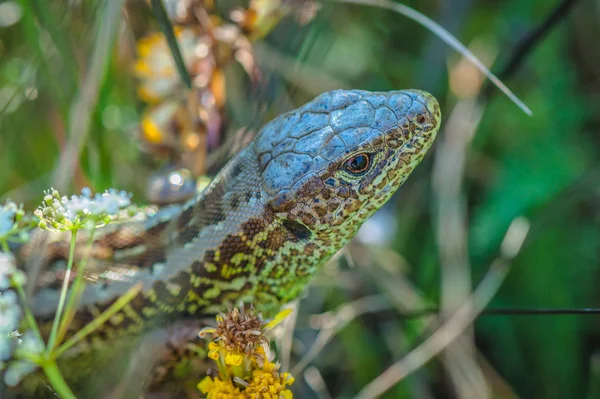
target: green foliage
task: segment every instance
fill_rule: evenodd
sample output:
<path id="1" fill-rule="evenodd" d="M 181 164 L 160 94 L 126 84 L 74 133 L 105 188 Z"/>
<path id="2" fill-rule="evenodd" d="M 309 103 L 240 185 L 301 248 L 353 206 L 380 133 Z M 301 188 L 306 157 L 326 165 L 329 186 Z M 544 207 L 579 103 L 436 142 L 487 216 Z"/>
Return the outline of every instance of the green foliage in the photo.
<path id="1" fill-rule="evenodd" d="M 468 153 L 463 190 L 467 205 L 468 243 L 474 286 L 487 271 L 513 218 L 524 215 L 531 221 L 531 233 L 491 307 L 600 307 L 597 285 L 600 256 L 599 166 L 598 105 L 598 64 L 584 65 L 575 34 L 579 17 L 576 13 L 553 30 L 507 83 L 535 113 L 529 118 L 497 91 L 486 108 Z M 231 128 L 288 110 L 318 93 L 322 84 L 376 90 L 416 87 L 432 91 L 441 101 L 443 114 L 447 117 L 458 100 L 448 83 L 448 70 L 458 58 L 420 26 L 386 10 L 326 3 L 309 26 L 282 24 L 261 44 L 282 57 L 259 59 L 265 67 L 265 84 L 259 100 L 269 100 L 265 106 L 244 103 L 250 86 L 228 69 Z M 97 2 L 83 2 L 83 6 L 69 8 L 60 1 L 53 2 L 22 0 L 23 16 L 19 23 L 0 30 L 0 195 L 31 205 L 40 202 L 67 139 L 70 111 L 93 49 L 95 19 L 102 12 Z M 591 316 L 483 316 L 475 325 L 477 347 L 501 379 L 523 398 L 592 397 L 599 385 L 597 352 L 600 322 Z M 113 186 L 133 192 L 141 199 L 147 177 L 160 163 L 140 153 L 135 134 L 142 107 L 135 94 L 128 37 L 120 37 L 101 85 L 79 167 L 71 183 L 73 190 L 89 184 L 97 192 Z M 421 321 L 407 321 L 396 312 L 388 311 L 354 319 L 323 353 L 336 359 L 316 359 L 332 396 L 353 395 L 428 335 Z M 386 232 L 391 239 L 387 244 L 401 255 L 407 264 L 391 263 L 395 273 L 405 275 L 426 304 L 440 301 L 440 268 L 431 174 L 434 154 L 430 154 L 385 212 L 394 215 L 394 228 Z M 513 2 L 473 1 L 470 8 L 450 7 L 434 1 L 406 2 L 450 28 L 468 47 L 475 40 L 503 65 L 518 39 L 539 25 L 554 5 L 542 0 Z M 310 295 L 302 304 L 300 322 L 309 314 L 332 310 L 339 302 L 370 294 L 381 294 L 396 306 L 369 269 L 359 268 L 340 271 L 354 283 L 325 288 L 317 284 L 318 295 Z M 400 383 L 388 397 L 413 397 L 423 390 L 445 397 L 443 368 L 437 362 Z M 402 342 L 395 353 L 385 342 L 396 328 Z M 152 13 L 140 10 L 147 26 Z M 128 34 L 140 36 L 138 24 Z M 7 93 L 14 93 L 13 101 L 6 101 Z M 328 275 L 319 282 L 330 283 Z M 598 57 L 598 50 L 586 48 Z"/>

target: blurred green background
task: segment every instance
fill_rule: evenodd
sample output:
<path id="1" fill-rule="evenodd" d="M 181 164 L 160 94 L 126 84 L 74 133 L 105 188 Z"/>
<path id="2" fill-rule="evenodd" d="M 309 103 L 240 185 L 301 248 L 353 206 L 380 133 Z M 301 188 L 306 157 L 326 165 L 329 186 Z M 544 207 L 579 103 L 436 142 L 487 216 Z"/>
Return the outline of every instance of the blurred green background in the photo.
<path id="1" fill-rule="evenodd" d="M 548 308 L 600 307 L 600 161 L 600 0 L 581 0 L 558 21 L 505 83 L 534 111 L 529 118 L 495 88 L 489 102 L 473 105 L 482 79 L 464 60 L 423 27 L 394 12 L 373 7 L 324 2 L 312 21 L 302 25 L 288 15 L 267 36 L 253 42 L 257 64 L 264 73 L 258 85 L 251 85 L 237 63 L 223 70 L 227 77 L 224 133 L 246 125 L 256 126 L 326 90 L 339 87 L 379 90 L 418 88 L 432 92 L 441 102 L 445 121 L 434 149 L 387 207 L 368 224 L 350 249 L 352 263 L 341 257 L 338 265 L 327 266 L 301 304 L 291 360 L 292 367 L 308 351 L 325 320 L 341 306 L 351 309 L 367 296 L 378 300 L 341 330 L 297 379 L 297 396 L 303 398 L 351 397 L 430 334 L 424 319 L 402 317 L 402 298 L 412 298 L 422 306 L 444 306 L 464 300 L 464 287 L 474 288 L 499 254 L 500 244 L 511 222 L 522 215 L 529 220 L 530 230 L 521 252 L 514 258 L 508 277 L 489 306 Z M 87 185 L 98 191 L 111 187 L 132 191 L 142 204 L 148 176 L 169 162 L 142 151 L 135 133 L 145 106 L 135 93 L 137 83 L 132 74 L 136 39 L 159 28 L 145 1 L 130 1 L 113 28 L 114 41 L 98 66 L 91 63 L 99 31 L 108 24 L 109 1 L 0 1 L 0 197 L 24 203 L 32 210 L 50 185 L 73 126 L 82 115 L 74 114 L 87 72 L 95 66 L 102 67 L 78 166 L 70 172 L 68 193 Z M 480 317 L 465 341 L 477 344 L 465 356 L 441 356 L 394 386 L 385 394 L 391 398 L 493 397 L 498 398 L 600 398 L 600 316 L 487 316 Z M 444 25 L 494 71 L 501 71 L 521 39 L 540 27 L 560 2 L 540 0 L 425 0 L 404 2 Z M 227 19 L 230 10 L 246 2 L 218 2 L 215 13 Z M 456 178 L 458 191 L 449 198 L 443 186 Z M 457 242 L 455 256 L 444 257 L 443 247 Z M 446 159 L 454 147 L 459 149 L 455 164 Z M 457 269 L 449 272 L 448 259 L 459 259 Z M 468 111 L 474 107 L 481 113 L 481 120 Z"/>

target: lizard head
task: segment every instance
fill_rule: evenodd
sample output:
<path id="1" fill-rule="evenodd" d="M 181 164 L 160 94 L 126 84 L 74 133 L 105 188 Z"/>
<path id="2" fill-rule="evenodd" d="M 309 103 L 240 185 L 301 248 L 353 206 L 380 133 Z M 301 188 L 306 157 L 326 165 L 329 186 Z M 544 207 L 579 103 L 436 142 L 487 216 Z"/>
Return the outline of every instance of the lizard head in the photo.
<path id="1" fill-rule="evenodd" d="M 382 92 L 372 92 L 353 90 L 336 90 L 322 95 L 295 111 L 281 116 L 263 128 L 256 140 L 253 149 L 258 158 L 264 186 L 270 198 L 269 207 L 279 219 L 297 235 L 309 237 L 314 234 L 320 237 L 337 235 L 345 240 L 351 237 L 368 217 L 381 207 L 402 184 L 422 159 L 434 140 L 441 121 L 440 108 L 435 98 L 428 93 L 417 90 Z"/>

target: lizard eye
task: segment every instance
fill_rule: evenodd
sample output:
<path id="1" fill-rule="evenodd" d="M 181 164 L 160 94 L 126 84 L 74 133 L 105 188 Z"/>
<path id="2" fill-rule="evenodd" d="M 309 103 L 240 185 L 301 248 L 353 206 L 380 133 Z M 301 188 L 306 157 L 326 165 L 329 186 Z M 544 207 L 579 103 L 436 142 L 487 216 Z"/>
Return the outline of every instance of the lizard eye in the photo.
<path id="1" fill-rule="evenodd" d="M 344 169 L 351 174 L 359 176 L 365 173 L 369 167 L 371 163 L 371 154 L 365 153 L 361 153 L 353 156 L 344 162 Z"/>

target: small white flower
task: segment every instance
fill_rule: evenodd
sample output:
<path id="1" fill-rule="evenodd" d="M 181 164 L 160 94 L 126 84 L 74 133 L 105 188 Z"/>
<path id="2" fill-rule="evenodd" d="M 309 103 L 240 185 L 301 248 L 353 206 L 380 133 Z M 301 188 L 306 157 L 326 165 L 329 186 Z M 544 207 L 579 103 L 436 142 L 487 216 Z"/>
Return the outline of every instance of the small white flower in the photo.
<path id="1" fill-rule="evenodd" d="M 4 332 L 8 329 L 12 330 L 14 326 L 18 326 L 20 320 L 21 314 L 21 309 L 17 300 L 17 296 L 15 292 L 11 290 L 0 293 L 0 330 Z"/>
<path id="2" fill-rule="evenodd" d="M 21 360 L 10 363 L 4 374 L 4 382 L 9 386 L 15 386 L 19 384 L 21 380 L 32 372 L 37 368 L 37 365 L 29 361 Z"/>
<path id="3" fill-rule="evenodd" d="M 0 235 L 3 235 L 8 233 L 12 227 L 14 223 L 14 217 L 15 213 L 10 210 L 6 209 L 3 207 L 1 208 L 0 209 Z"/>
<path id="4" fill-rule="evenodd" d="M 18 345 L 19 344 L 22 344 L 23 340 L 20 337 L 24 335 L 17 330 L 14 330 L 9 333 L 9 337 L 16 341 Z"/>
<path id="5" fill-rule="evenodd" d="M 10 287 L 14 281 L 15 276 L 18 282 L 22 284 L 25 283 L 24 279 L 25 277 L 23 273 L 17 269 L 15 260 L 13 254 L 0 252 L 0 290 L 6 289 Z"/>
<path id="6" fill-rule="evenodd" d="M 17 300 L 17 296 L 15 292 L 11 290 L 0 293 L 0 363 L 5 360 L 9 359 L 12 353 L 15 343 L 21 343 L 21 334 L 14 327 L 19 325 L 21 314 L 21 309 Z"/>
<path id="7" fill-rule="evenodd" d="M 28 239 L 28 230 L 33 227 L 33 223 L 30 217 L 25 217 L 22 205 L 18 205 L 13 202 L 7 201 L 4 206 L 0 206 L 0 242 L 2 243 L 2 247 L 5 248 L 8 242 L 22 242 Z"/>
<path id="8" fill-rule="evenodd" d="M 43 203 L 34 213 L 40 220 L 39 226 L 48 230 L 65 231 L 77 230 L 82 227 L 89 228 L 95 228 L 103 226 L 115 219 L 123 216 L 123 212 L 131 208 L 131 194 L 113 189 L 109 189 L 105 193 L 92 196 L 90 188 L 84 188 L 80 196 L 73 195 L 70 199 L 65 196 L 60 196 L 57 190 L 51 189 L 46 192 Z"/>
<path id="9" fill-rule="evenodd" d="M 12 230 L 15 223 L 18 215 L 22 214 L 22 208 L 18 206 L 13 202 L 7 201 L 6 204 L 0 207 L 0 236 L 3 236 L 7 234 Z"/>
<path id="10" fill-rule="evenodd" d="M 44 343 L 30 330 L 23 334 L 22 342 L 18 350 L 31 354 L 39 355 L 44 351 L 45 347 Z"/>

